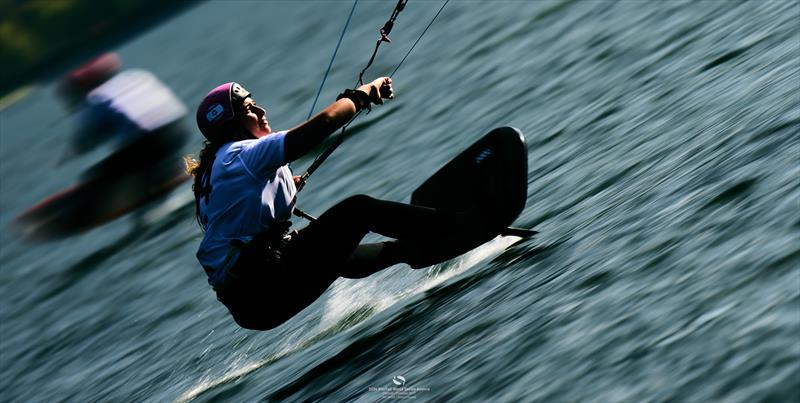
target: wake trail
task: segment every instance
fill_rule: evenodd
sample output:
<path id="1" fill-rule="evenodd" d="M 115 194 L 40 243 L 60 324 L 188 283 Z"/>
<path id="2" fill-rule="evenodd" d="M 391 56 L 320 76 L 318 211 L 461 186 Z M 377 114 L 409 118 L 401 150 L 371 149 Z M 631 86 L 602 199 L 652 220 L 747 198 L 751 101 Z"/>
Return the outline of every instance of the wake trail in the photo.
<path id="1" fill-rule="evenodd" d="M 320 323 L 306 338 L 290 343 L 278 352 L 264 359 L 247 362 L 234 362 L 230 369 L 220 376 L 208 376 L 179 396 L 174 403 L 183 403 L 191 401 L 203 394 L 220 386 L 237 380 L 257 370 L 311 346 L 317 342 L 346 330 L 358 324 L 403 300 L 428 290 L 462 273 L 481 262 L 498 255 L 523 238 L 515 236 L 498 236 L 492 240 L 460 256 L 429 268 L 423 280 L 415 284 L 392 288 L 382 286 L 383 282 L 358 280 L 337 280 L 332 286 L 321 317 Z"/>

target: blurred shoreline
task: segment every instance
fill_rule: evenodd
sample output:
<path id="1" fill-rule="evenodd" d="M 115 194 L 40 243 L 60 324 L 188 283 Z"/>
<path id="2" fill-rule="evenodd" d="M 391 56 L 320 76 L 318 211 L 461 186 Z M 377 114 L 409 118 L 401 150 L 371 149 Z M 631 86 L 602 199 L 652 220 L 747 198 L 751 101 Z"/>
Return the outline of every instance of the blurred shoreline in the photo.
<path id="1" fill-rule="evenodd" d="M 164 2 L 153 0 L 124 0 L 112 2 L 96 2 L 84 0 L 42 1 L 21 2 L 10 0 L 0 0 L 0 9 L 4 18 L 0 25 L 0 64 L 5 66 L 5 72 L 0 78 L 0 99 L 4 99 L 13 92 L 36 81 L 58 75 L 92 56 L 110 48 L 123 41 L 165 21 L 176 14 L 202 3 L 197 0 L 183 0 Z"/>

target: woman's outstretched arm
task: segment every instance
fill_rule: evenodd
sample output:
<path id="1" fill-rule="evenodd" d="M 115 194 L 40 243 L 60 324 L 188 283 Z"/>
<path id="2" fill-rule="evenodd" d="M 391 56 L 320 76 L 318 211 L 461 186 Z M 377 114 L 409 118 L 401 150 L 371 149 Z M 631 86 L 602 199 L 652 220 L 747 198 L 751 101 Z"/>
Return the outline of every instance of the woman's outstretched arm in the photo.
<path id="1" fill-rule="evenodd" d="M 331 134 L 344 125 L 362 108 L 367 105 L 356 105 L 356 101 L 350 98 L 341 98 L 307 121 L 288 131 L 284 142 L 285 156 L 288 161 L 293 161 L 309 152 Z M 364 102 L 369 103 L 382 104 L 384 99 L 389 99 L 393 98 L 392 80 L 387 77 L 381 77 L 356 89 L 365 93 Z"/>

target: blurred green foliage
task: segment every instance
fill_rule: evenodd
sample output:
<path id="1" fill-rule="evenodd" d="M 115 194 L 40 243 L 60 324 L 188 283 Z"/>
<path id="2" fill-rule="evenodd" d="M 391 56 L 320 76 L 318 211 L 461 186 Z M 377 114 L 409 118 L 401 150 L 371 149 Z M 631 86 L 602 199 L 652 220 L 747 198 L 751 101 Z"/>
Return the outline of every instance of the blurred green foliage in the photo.
<path id="1" fill-rule="evenodd" d="M 55 69 L 66 60 L 101 43 L 109 44 L 111 37 L 118 37 L 134 30 L 136 26 L 153 17 L 167 13 L 194 3 L 190 0 L 174 0 L 166 2 L 155 0 L 0 0 L 0 65 L 3 71 L 0 81 L 0 94 L 44 73 Z"/>

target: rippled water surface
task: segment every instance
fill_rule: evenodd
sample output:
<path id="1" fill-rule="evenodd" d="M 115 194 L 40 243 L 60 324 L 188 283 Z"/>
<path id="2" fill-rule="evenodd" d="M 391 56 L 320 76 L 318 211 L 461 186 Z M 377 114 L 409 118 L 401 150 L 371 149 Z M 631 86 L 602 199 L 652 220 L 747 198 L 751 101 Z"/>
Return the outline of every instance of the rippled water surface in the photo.
<path id="1" fill-rule="evenodd" d="M 703 2 L 589 1 L 452 1 L 394 77 L 398 98 L 357 122 L 346 142 L 314 176 L 299 203 L 317 215 L 347 194 L 361 193 L 401 201 L 434 170 L 493 127 L 510 124 L 524 132 L 528 141 L 529 183 L 527 207 L 515 224 L 542 232 L 533 240 L 500 239 L 454 261 L 419 272 L 400 265 L 363 280 L 338 280 L 321 299 L 279 329 L 261 333 L 238 329 L 215 298 L 193 256 L 201 235 L 192 218 L 188 184 L 170 196 L 180 207 L 136 227 L 129 217 L 73 238 L 49 244 L 23 244 L 6 229 L 14 216 L 38 200 L 70 184 L 107 149 L 55 168 L 74 123 L 53 96 L 53 83 L 39 83 L 24 99 L 2 110 L 0 146 L 0 288 L 0 393 L 3 401 L 377 401 L 412 397 L 422 401 L 563 402 L 800 402 L 800 5 L 793 1 Z M 205 92 L 219 82 L 234 80 L 244 83 L 266 107 L 276 129 L 291 127 L 305 118 L 352 3 L 332 1 L 267 2 L 211 0 L 117 47 L 126 65 L 153 70 L 193 108 Z M 321 98 L 328 101 L 354 82 L 395 2 L 361 1 Z M 437 1 L 410 0 L 369 75 L 390 73 L 442 3 Z M 200 148 L 199 134 L 185 152 Z M 294 164 L 300 171 L 310 160 Z"/>

